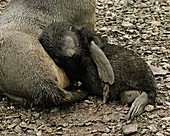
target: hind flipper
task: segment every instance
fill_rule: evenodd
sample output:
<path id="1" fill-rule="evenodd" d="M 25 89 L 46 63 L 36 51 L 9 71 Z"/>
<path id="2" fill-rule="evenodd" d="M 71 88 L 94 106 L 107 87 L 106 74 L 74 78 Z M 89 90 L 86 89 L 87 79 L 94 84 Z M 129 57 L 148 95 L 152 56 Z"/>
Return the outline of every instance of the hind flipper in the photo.
<path id="1" fill-rule="evenodd" d="M 129 91 L 125 91 L 120 94 L 120 100 L 122 104 L 132 104 L 132 103 L 140 94 L 140 92 L 136 90 L 127 90 Z"/>
<path id="2" fill-rule="evenodd" d="M 148 94 L 146 92 L 142 92 L 142 94 L 136 98 L 134 102 L 132 104 L 130 108 L 130 110 L 127 115 L 127 120 L 131 120 L 132 119 L 136 116 L 141 114 L 144 110 L 144 109 L 147 105 L 149 101 Z"/>

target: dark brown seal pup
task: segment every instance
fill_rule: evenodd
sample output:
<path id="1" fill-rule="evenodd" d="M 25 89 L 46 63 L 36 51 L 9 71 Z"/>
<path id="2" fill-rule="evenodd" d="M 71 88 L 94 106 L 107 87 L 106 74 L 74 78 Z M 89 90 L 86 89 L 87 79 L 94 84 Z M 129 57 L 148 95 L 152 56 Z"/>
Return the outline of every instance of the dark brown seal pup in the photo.
<path id="1" fill-rule="evenodd" d="M 41 34 L 39 39 L 42 45 L 45 49 L 58 65 L 60 65 L 66 72 L 66 73 L 71 80 L 81 81 L 83 87 L 87 89 L 90 93 L 95 95 L 102 96 L 102 91 L 103 85 L 98 75 L 96 66 L 90 55 L 89 51 L 92 45 L 95 46 L 99 46 L 103 51 L 109 60 L 112 66 L 113 70 L 115 74 L 115 80 L 114 84 L 110 87 L 109 98 L 111 100 L 121 100 L 125 103 L 133 103 L 127 116 L 129 120 L 130 119 L 137 115 L 141 114 L 141 113 L 147 104 L 155 104 L 156 90 L 156 85 L 154 79 L 153 74 L 149 67 L 144 60 L 139 57 L 132 51 L 119 46 L 109 44 L 103 39 L 99 36 L 92 32 L 87 30 L 86 28 L 75 28 L 72 24 L 68 23 L 56 23 L 58 24 L 53 24 L 49 27 Z M 66 48 L 68 51 L 68 44 L 64 44 L 71 40 L 71 44 L 72 56 L 66 55 L 61 49 Z M 69 36 L 69 40 L 65 37 Z"/>
<path id="2" fill-rule="evenodd" d="M 39 39 L 40 42 L 53 60 L 54 60 L 57 65 L 63 68 L 62 64 L 65 64 L 67 68 L 67 64 L 70 63 L 71 69 L 70 71 L 65 71 L 67 72 L 71 72 L 66 74 L 68 75 L 70 80 L 74 82 L 72 82 L 73 84 L 76 79 L 80 79 L 79 75 L 74 75 L 74 74 L 70 76 L 70 74 L 78 72 L 77 71 L 77 67 L 73 68 L 74 66 L 74 61 L 69 59 L 75 55 L 80 52 L 81 48 L 79 39 L 80 39 L 78 32 L 74 26 L 67 23 L 62 23 L 64 22 L 57 23 L 57 27 L 55 27 L 56 22 L 53 22 L 53 24 L 49 25 L 42 33 Z M 90 46 L 89 54 L 95 63 L 97 68 L 99 77 L 100 77 L 101 81 L 105 83 L 105 86 L 103 90 L 104 102 L 105 103 L 107 99 L 109 90 L 109 85 L 112 85 L 114 82 L 114 73 L 111 65 L 109 61 L 101 49 L 97 46 Z M 62 61 L 67 61 L 67 62 L 68 63 L 63 62 Z M 70 29 L 70 31 L 66 30 Z"/>
<path id="3" fill-rule="evenodd" d="M 0 37 L 1 35 L 0 50 L 0 94 L 4 94 L 12 99 L 22 103 L 26 101 L 27 102 L 32 102 L 35 104 L 48 104 L 52 103 L 57 104 L 69 102 L 73 102 L 84 99 L 87 95 L 87 93 L 79 91 L 68 91 L 64 90 L 69 86 L 69 81 L 63 70 L 57 66 L 45 51 L 42 47 L 38 40 L 38 35 L 41 33 L 42 29 L 52 22 L 67 21 L 72 23 L 78 26 L 82 25 L 87 26 L 92 29 L 94 28 L 95 18 L 95 14 L 96 0 L 28 0 L 12 0 L 6 9 L 5 9 L 0 17 Z"/>

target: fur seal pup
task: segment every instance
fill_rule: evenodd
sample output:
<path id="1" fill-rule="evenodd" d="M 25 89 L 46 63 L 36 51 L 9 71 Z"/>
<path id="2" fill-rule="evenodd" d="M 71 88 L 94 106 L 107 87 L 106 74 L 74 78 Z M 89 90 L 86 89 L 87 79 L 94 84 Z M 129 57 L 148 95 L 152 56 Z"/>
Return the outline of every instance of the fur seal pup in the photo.
<path id="1" fill-rule="evenodd" d="M 89 54 L 89 50 L 95 43 L 95 46 L 99 46 L 103 51 L 109 60 L 115 74 L 115 81 L 113 85 L 111 85 L 109 93 L 109 100 L 122 100 L 123 103 L 132 103 L 130 110 L 127 115 L 127 119 L 132 119 L 136 116 L 142 113 L 143 110 L 147 104 L 155 104 L 156 92 L 156 86 L 153 74 L 146 62 L 142 59 L 136 54 L 132 51 L 119 46 L 109 44 L 106 40 L 102 38 L 98 35 L 90 31 L 83 27 L 82 28 L 78 28 L 67 22 L 53 24 L 49 27 L 41 34 L 39 39 L 41 44 L 44 48 L 57 64 L 61 66 L 66 72 L 66 73 L 71 80 L 81 81 L 84 88 L 88 90 L 91 94 L 95 95 L 102 96 L 102 92 L 103 84 L 100 79 L 98 73 L 97 68 L 92 58 Z M 70 56 L 65 54 L 62 49 L 66 48 L 68 50 L 68 42 L 71 44 L 71 49 L 72 55 Z M 64 38 L 68 36 L 70 39 Z"/>
<path id="2" fill-rule="evenodd" d="M 74 25 L 81 26 L 81 25 L 86 26 L 91 29 L 94 29 L 95 17 L 96 0 L 28 0 L 12 0 L 5 9 L 0 17 L 0 33 L 1 37 L 0 48 L 0 94 L 5 95 L 18 102 L 25 103 L 32 103 L 36 105 L 42 104 L 47 105 L 64 103 L 68 103 L 78 101 L 84 99 L 88 94 L 87 92 L 78 90 L 72 91 L 66 91 L 70 83 L 64 71 L 56 65 L 46 52 L 42 47 L 38 40 L 38 37 L 44 27 L 48 26 L 52 22 L 67 21 L 73 23 Z"/>
<path id="3" fill-rule="evenodd" d="M 67 23 L 65 23 L 61 22 L 57 23 L 57 27 L 55 27 L 56 22 L 54 22 L 46 28 L 41 34 L 39 38 L 39 40 L 41 44 L 58 66 L 63 67 L 65 67 L 61 65 L 66 63 L 62 63 L 66 58 L 67 63 L 71 63 L 71 68 L 70 73 L 67 73 L 69 77 L 70 80 L 74 82 L 75 79 L 80 79 L 80 77 L 74 77 L 74 75 L 69 76 L 71 73 L 75 73 L 73 66 L 74 62 L 75 61 L 70 61 L 68 60 L 79 52 L 80 52 L 81 48 L 80 44 L 81 44 L 79 41 L 80 37 L 76 37 L 79 35 L 76 27 Z M 105 85 L 103 88 L 103 99 L 104 103 L 106 103 L 108 95 L 109 89 L 109 85 L 112 85 L 114 82 L 114 73 L 111 65 L 109 61 L 101 49 L 97 46 L 90 46 L 89 54 L 93 60 L 96 65 L 98 73 L 99 76 L 101 80 Z M 70 29 L 70 31 L 66 30 Z M 75 76 L 79 76 L 78 74 Z M 76 35 L 74 34 L 77 33 Z M 76 67 L 75 70 L 77 69 Z"/>

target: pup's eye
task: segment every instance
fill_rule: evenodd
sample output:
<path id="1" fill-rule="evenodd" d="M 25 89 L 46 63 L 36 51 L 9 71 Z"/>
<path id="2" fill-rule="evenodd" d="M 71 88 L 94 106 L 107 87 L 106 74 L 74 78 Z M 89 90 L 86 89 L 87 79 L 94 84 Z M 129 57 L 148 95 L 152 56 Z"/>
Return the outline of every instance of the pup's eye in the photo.
<path id="1" fill-rule="evenodd" d="M 70 26 L 70 31 L 74 31 L 72 32 L 76 31 L 76 27 L 72 26 Z"/>

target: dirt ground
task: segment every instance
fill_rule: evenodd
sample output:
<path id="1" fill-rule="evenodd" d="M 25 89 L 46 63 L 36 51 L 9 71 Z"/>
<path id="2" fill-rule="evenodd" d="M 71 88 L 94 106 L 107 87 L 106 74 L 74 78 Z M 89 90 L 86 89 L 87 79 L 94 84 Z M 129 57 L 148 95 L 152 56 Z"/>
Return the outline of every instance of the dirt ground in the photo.
<path id="1" fill-rule="evenodd" d="M 118 45 L 131 49 L 141 55 L 151 67 L 154 73 L 158 88 L 157 95 L 157 101 L 156 108 L 151 111 L 146 111 L 141 115 L 130 122 L 126 122 L 122 117 L 128 112 L 129 108 L 116 102 L 111 102 L 106 105 L 101 105 L 101 101 L 99 98 L 91 97 L 84 101 L 64 107 L 57 107 L 49 110 L 27 109 L 24 108 L 19 105 L 13 103 L 6 98 L 0 98 L 0 136 L 51 136 L 59 135 L 70 136 L 81 136 L 85 135 L 90 136 L 122 136 L 126 133 L 127 129 L 131 135 L 138 136 L 144 135 L 149 136 L 170 136 L 170 0 L 138 0 L 137 2 L 132 0 L 98 0 L 98 6 L 96 10 L 96 31 L 100 33 L 105 37 L 108 37 L 109 42 Z M 0 14 L 6 3 L 4 3 L 0 0 Z"/>

